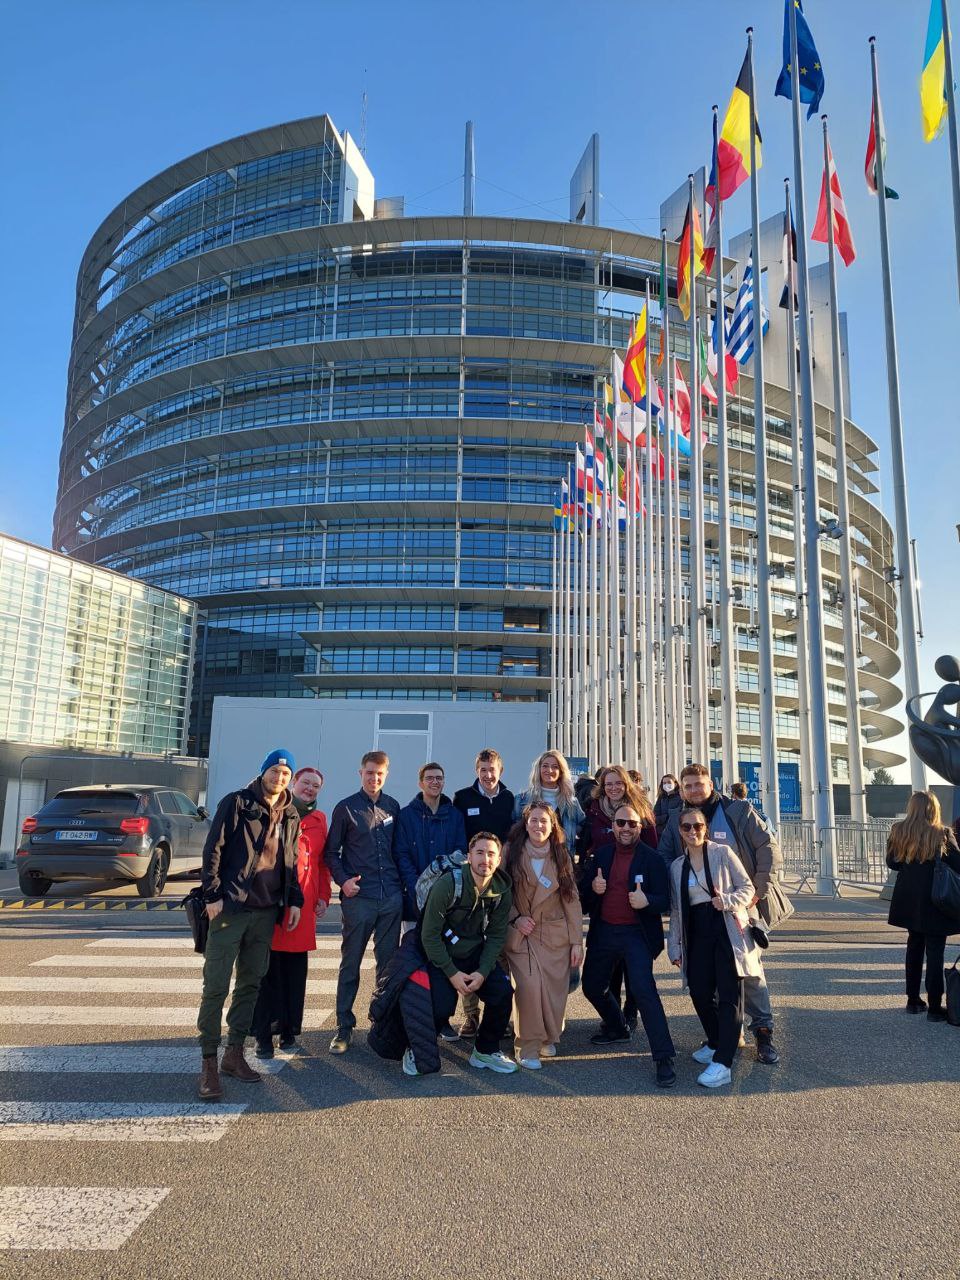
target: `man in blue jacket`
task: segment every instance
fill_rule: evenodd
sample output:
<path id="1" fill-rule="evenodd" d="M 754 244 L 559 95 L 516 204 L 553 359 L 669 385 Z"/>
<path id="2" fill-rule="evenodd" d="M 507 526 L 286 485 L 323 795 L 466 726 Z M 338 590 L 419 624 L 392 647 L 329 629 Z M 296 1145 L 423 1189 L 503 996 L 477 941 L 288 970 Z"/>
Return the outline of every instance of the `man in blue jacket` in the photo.
<path id="1" fill-rule="evenodd" d="M 632 1038 L 619 1004 L 610 991 L 611 977 L 617 965 L 623 963 L 656 1067 L 656 1084 L 668 1088 L 677 1081 L 673 1062 L 675 1051 L 653 972 L 653 962 L 664 948 L 662 914 L 669 910 L 669 884 L 665 866 L 657 852 L 640 839 L 641 817 L 630 805 L 623 805 L 615 812 L 613 825 L 616 847 L 604 846 L 587 861 L 581 876 L 581 899 L 590 918 L 582 980 L 583 992 L 603 1019 L 603 1030 L 590 1038 L 592 1043 L 606 1045 Z"/>
<path id="2" fill-rule="evenodd" d="M 416 905 L 416 883 L 419 876 L 435 858 L 442 854 L 450 854 L 457 850 L 466 853 L 467 842 L 463 817 L 443 793 L 445 778 L 443 767 L 434 761 L 422 766 L 419 771 L 419 794 L 400 812 L 395 843 L 395 854 L 404 892 L 404 921 L 417 921 L 420 915 Z M 441 1037 L 449 1042 L 460 1038 L 448 1020 L 440 1029 Z"/>

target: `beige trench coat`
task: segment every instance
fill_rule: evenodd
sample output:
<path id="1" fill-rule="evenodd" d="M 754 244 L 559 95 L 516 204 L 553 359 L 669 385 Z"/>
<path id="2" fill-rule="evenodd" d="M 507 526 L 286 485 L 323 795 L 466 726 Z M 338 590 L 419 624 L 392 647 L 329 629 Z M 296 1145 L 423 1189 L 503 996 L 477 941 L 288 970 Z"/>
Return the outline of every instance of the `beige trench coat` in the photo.
<path id="1" fill-rule="evenodd" d="M 524 851 L 514 889 L 512 917 L 529 916 L 535 921 L 535 929 L 527 938 L 510 922 L 504 952 L 515 986 L 517 1046 L 521 1057 L 535 1057 L 542 1045 L 554 1043 L 559 1039 L 568 994 L 570 974 L 570 947 L 583 945 L 583 922 L 579 896 L 568 902 L 560 896 L 556 862 L 551 851 L 546 856 L 540 881 L 535 876 L 529 855 Z"/>

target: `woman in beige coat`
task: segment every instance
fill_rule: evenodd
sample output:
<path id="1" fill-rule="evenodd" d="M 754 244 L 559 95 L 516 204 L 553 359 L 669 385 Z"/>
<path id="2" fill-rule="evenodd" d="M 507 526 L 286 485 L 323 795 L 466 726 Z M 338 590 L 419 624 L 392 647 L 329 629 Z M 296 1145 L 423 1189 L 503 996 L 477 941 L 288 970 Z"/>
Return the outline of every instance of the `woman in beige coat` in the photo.
<path id="1" fill-rule="evenodd" d="M 581 964 L 583 922 L 572 862 L 556 812 L 543 800 L 525 805 L 521 820 L 510 833 L 504 852 L 504 867 L 513 884 L 513 909 L 504 952 L 515 985 L 517 1057 L 522 1068 L 541 1069 L 541 1056 L 554 1056 L 562 1027 L 572 968 Z"/>
<path id="2" fill-rule="evenodd" d="M 686 808 L 680 813 L 679 823 L 684 852 L 670 866 L 671 909 L 667 956 L 680 969 L 708 1041 L 693 1054 L 694 1060 L 706 1066 L 697 1081 L 708 1088 L 731 1083 L 731 1070 L 742 1028 L 742 978 L 760 973 L 760 949 L 750 929 L 758 918 L 749 914 L 756 897 L 753 884 L 733 849 L 707 839 L 707 822 L 701 809 Z"/>

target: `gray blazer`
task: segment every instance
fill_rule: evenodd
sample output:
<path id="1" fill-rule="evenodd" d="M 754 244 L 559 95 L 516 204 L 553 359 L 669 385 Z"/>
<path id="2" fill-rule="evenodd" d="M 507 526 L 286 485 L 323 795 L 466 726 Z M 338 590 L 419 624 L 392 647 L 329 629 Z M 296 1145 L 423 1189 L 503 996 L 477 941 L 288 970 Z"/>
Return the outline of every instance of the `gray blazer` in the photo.
<path id="1" fill-rule="evenodd" d="M 720 801 L 729 829 L 733 849 L 753 883 L 758 899 L 758 911 L 769 928 L 773 927 L 793 914 L 794 909 L 780 885 L 783 857 L 777 837 L 749 802 L 721 796 Z M 684 852 L 679 827 L 679 810 L 671 814 L 660 838 L 659 851 L 669 867 Z"/>
<path id="2" fill-rule="evenodd" d="M 750 913 L 748 905 L 754 896 L 754 887 L 742 864 L 730 847 L 707 840 L 705 851 L 714 887 L 724 901 L 723 917 L 739 977 L 758 976 L 762 973 L 761 951 L 749 931 Z M 683 984 L 687 985 L 687 948 L 680 882 L 684 864 L 684 858 L 678 856 L 670 866 L 671 913 L 667 947 L 670 963 L 680 962 Z"/>

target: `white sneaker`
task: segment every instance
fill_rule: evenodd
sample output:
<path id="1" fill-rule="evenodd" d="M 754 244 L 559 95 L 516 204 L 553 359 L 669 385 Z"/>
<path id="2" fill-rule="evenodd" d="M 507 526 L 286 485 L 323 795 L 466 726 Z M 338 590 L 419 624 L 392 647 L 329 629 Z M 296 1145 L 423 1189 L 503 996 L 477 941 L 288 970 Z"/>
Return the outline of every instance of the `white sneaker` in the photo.
<path id="1" fill-rule="evenodd" d="M 518 1058 L 518 1060 L 520 1067 L 530 1070 L 538 1070 L 542 1069 L 542 1064 L 539 1057 L 535 1058 Z"/>
<path id="2" fill-rule="evenodd" d="M 703 1044 L 691 1054 L 692 1059 L 698 1063 L 706 1065 L 712 1063 L 714 1058 L 714 1050 L 707 1044 Z"/>
<path id="3" fill-rule="evenodd" d="M 489 1054 L 480 1052 L 475 1049 L 468 1060 L 469 1065 L 477 1069 L 489 1069 L 502 1074 L 511 1074 L 517 1072 L 518 1065 L 499 1050 Z"/>
<path id="4" fill-rule="evenodd" d="M 698 1083 L 704 1087 L 713 1088 L 731 1083 L 731 1069 L 712 1061 L 698 1077 Z"/>
<path id="5" fill-rule="evenodd" d="M 543 1044 L 540 1050 L 540 1058 L 551 1058 L 557 1056 L 557 1045 L 554 1043 Z"/>
<path id="6" fill-rule="evenodd" d="M 408 1047 L 404 1052 L 401 1064 L 403 1073 L 409 1076 L 416 1076 L 420 1074 L 418 1070 L 412 1050 Z"/>

